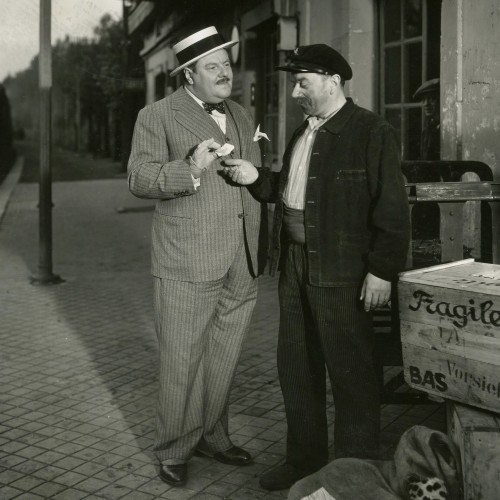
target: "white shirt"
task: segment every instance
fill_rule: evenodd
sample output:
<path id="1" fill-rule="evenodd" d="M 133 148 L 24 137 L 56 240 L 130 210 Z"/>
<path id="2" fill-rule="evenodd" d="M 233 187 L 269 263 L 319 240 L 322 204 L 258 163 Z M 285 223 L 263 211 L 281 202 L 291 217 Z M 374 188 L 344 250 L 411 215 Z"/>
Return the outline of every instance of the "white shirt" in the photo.
<path id="1" fill-rule="evenodd" d="M 208 113 L 221 129 L 225 135 L 226 129 L 226 114 L 221 113 L 213 109 L 212 113 Z M 186 92 L 202 107 L 205 112 L 206 112 L 204 108 L 203 107 L 203 101 L 201 100 L 191 92 L 185 87 Z"/>
<path id="2" fill-rule="evenodd" d="M 325 118 L 321 118 L 313 116 L 308 117 L 308 126 L 302 135 L 297 141 L 295 145 L 291 156 L 288 182 L 283 194 L 283 200 L 286 206 L 293 209 L 304 210 L 305 206 L 305 197 L 310 158 L 313 145 L 318 129 L 335 114 L 342 108 L 338 108 Z"/>
<path id="3" fill-rule="evenodd" d="M 305 195 L 311 152 L 315 137 L 320 126 L 326 122 L 326 118 L 322 119 L 315 117 L 308 117 L 308 126 L 302 135 L 297 141 L 292 152 L 288 182 L 283 195 L 283 202 L 290 208 L 304 210 L 305 202 Z"/>
<path id="4" fill-rule="evenodd" d="M 208 113 L 221 129 L 225 135 L 226 129 L 226 115 L 217 111 L 218 110 L 213 110 L 212 113 Z M 203 106 L 203 101 L 201 100 L 191 92 L 189 91 L 187 87 L 184 87 L 188 95 L 192 97 L 202 108 L 206 112 Z M 196 178 L 192 175 L 191 175 L 193 182 L 194 188 L 197 189 L 201 184 L 200 178 Z"/>

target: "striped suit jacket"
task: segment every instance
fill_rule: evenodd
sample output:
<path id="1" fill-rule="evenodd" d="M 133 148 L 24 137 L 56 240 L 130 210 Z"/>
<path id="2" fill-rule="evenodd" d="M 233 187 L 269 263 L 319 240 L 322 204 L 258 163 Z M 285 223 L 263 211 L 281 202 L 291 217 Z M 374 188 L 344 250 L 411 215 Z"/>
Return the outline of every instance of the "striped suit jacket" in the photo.
<path id="1" fill-rule="evenodd" d="M 248 248 L 250 272 L 255 276 L 262 273 L 267 255 L 267 227 L 265 207 L 253 197 L 246 188 L 234 184 L 222 174 L 221 160 L 215 160 L 211 169 L 202 174 L 200 187 L 195 191 L 192 181 L 188 157 L 200 142 L 212 137 L 219 143 L 229 142 L 235 146 L 233 157 L 245 159 L 260 167 L 260 148 L 253 140 L 254 126 L 250 113 L 233 101 L 226 100 L 227 127 L 225 136 L 212 118 L 187 93 L 183 87 L 169 96 L 144 108 L 140 111 L 136 122 L 128 168 L 129 189 L 136 197 L 157 199 L 152 228 L 152 274 L 158 277 L 195 282 L 217 280 L 227 272 L 242 241 L 243 229 Z"/>

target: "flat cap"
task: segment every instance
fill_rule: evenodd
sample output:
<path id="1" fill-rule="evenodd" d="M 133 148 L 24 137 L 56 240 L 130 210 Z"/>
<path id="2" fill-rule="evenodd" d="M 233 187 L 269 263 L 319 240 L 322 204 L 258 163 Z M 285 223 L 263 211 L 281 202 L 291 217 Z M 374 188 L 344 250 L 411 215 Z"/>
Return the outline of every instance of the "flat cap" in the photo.
<path id="1" fill-rule="evenodd" d="M 413 96 L 413 99 L 422 99 L 426 93 L 427 94 L 435 92 L 439 93 L 439 88 L 440 80 L 439 78 L 435 78 L 426 81 L 417 89 Z"/>
<path id="2" fill-rule="evenodd" d="M 350 80 L 353 75 L 351 67 L 344 57 L 336 50 L 325 44 L 314 44 L 312 45 L 300 46 L 293 51 L 286 65 L 276 67 L 279 70 L 293 72 L 308 72 L 326 74 L 332 75 L 337 73 L 343 80 Z"/>

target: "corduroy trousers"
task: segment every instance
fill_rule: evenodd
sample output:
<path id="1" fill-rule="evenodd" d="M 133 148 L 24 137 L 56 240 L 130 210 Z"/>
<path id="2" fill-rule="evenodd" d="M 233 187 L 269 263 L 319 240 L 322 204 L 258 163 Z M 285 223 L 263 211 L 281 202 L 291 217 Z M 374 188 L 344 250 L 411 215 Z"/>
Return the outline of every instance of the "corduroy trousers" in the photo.
<path id="1" fill-rule="evenodd" d="M 335 408 L 334 439 L 334 457 L 378 458 L 380 433 L 380 395 L 374 365 L 374 343 L 371 314 L 364 311 L 359 287 L 315 287 L 307 283 L 307 261 L 305 245 L 290 243 L 287 248 L 279 282 L 280 322 L 277 358 L 279 377 L 284 399 L 288 427 L 286 461 L 303 471 L 310 472 L 316 471 L 328 463 L 328 430 L 326 412 L 326 369 L 330 378 Z"/>

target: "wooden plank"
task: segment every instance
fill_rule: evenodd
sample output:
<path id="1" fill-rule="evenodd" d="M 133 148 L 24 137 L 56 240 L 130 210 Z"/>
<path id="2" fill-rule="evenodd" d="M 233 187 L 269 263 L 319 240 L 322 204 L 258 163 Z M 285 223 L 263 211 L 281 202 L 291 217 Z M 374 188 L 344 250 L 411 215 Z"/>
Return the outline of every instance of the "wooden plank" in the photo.
<path id="1" fill-rule="evenodd" d="M 463 215 L 464 207 L 464 203 L 438 203 L 440 211 L 440 229 L 441 251 L 441 260 L 445 261 L 454 261 L 463 259 L 464 255 L 463 252 L 464 236 L 463 231 L 464 219 Z"/>
<path id="2" fill-rule="evenodd" d="M 491 293 L 477 293 L 466 287 L 458 290 L 448 286 L 444 288 L 418 283 L 400 283 L 398 287 L 399 316 L 401 320 L 460 330 L 498 338 L 500 331 L 500 295 L 495 295 Z M 487 285 L 482 287 L 487 289 Z"/>
<path id="3" fill-rule="evenodd" d="M 438 268 L 436 265 L 436 270 L 432 272 L 416 272 L 412 275 L 402 276 L 399 281 L 402 284 L 420 283 L 438 287 L 466 288 L 475 292 L 482 293 L 490 293 L 500 295 L 500 266 L 492 264 L 478 263 L 472 263 L 449 268 Z"/>
<path id="4" fill-rule="evenodd" d="M 443 279 L 447 280 L 458 276 L 463 277 L 488 277 L 495 280 L 500 280 L 500 266 L 497 264 L 475 262 L 473 258 L 471 258 L 428 267 L 403 272 L 399 274 L 400 281 L 405 282 L 413 282 L 417 279 L 423 280 L 430 284 L 436 283 L 441 284 Z"/>
<path id="5" fill-rule="evenodd" d="M 405 381 L 413 388 L 439 396 L 493 411 L 500 412 L 500 366 L 488 363 L 480 362 L 454 355 L 424 348 L 410 344 L 403 344 L 403 360 Z"/>
<path id="6" fill-rule="evenodd" d="M 418 183 L 415 187 L 416 197 L 417 201 L 434 201 L 438 202 L 447 201 L 456 202 L 461 201 L 463 202 L 473 200 L 490 200 L 493 196 L 492 188 L 490 182 L 441 182 L 437 183 Z"/>
<path id="7" fill-rule="evenodd" d="M 445 269 L 452 267 L 460 266 L 474 262 L 474 259 L 470 258 L 457 261 L 440 264 L 420 269 L 406 271 L 399 273 L 400 281 L 409 281 L 413 280 L 413 277 L 417 275 L 423 275 L 428 273 L 432 273 L 438 270 Z"/>
<path id="8" fill-rule="evenodd" d="M 476 258 L 481 258 L 481 201 L 466 201 L 463 206 L 463 246 L 469 249 L 470 255 Z M 465 172 L 461 177 L 461 182 L 476 182 L 480 181 L 478 174 L 474 172 Z M 491 184 L 490 186 L 490 193 L 491 191 Z"/>
<path id="9" fill-rule="evenodd" d="M 500 203 L 490 203 L 491 214 L 492 218 L 492 261 L 496 264 L 500 264 Z"/>
<path id="10" fill-rule="evenodd" d="M 415 345 L 430 350 L 434 350 L 459 356 L 469 359 L 492 364 L 500 366 L 500 331 L 495 332 L 496 337 L 485 336 L 467 332 L 456 328 L 448 328 L 404 321 L 401 321 L 401 339 L 402 343 Z"/>
<path id="11" fill-rule="evenodd" d="M 500 485 L 500 419 L 498 415 L 459 404 L 449 403 L 447 407 L 447 423 L 448 435 L 460 451 L 463 476 L 464 500 L 495 500 L 499 497 Z"/>

